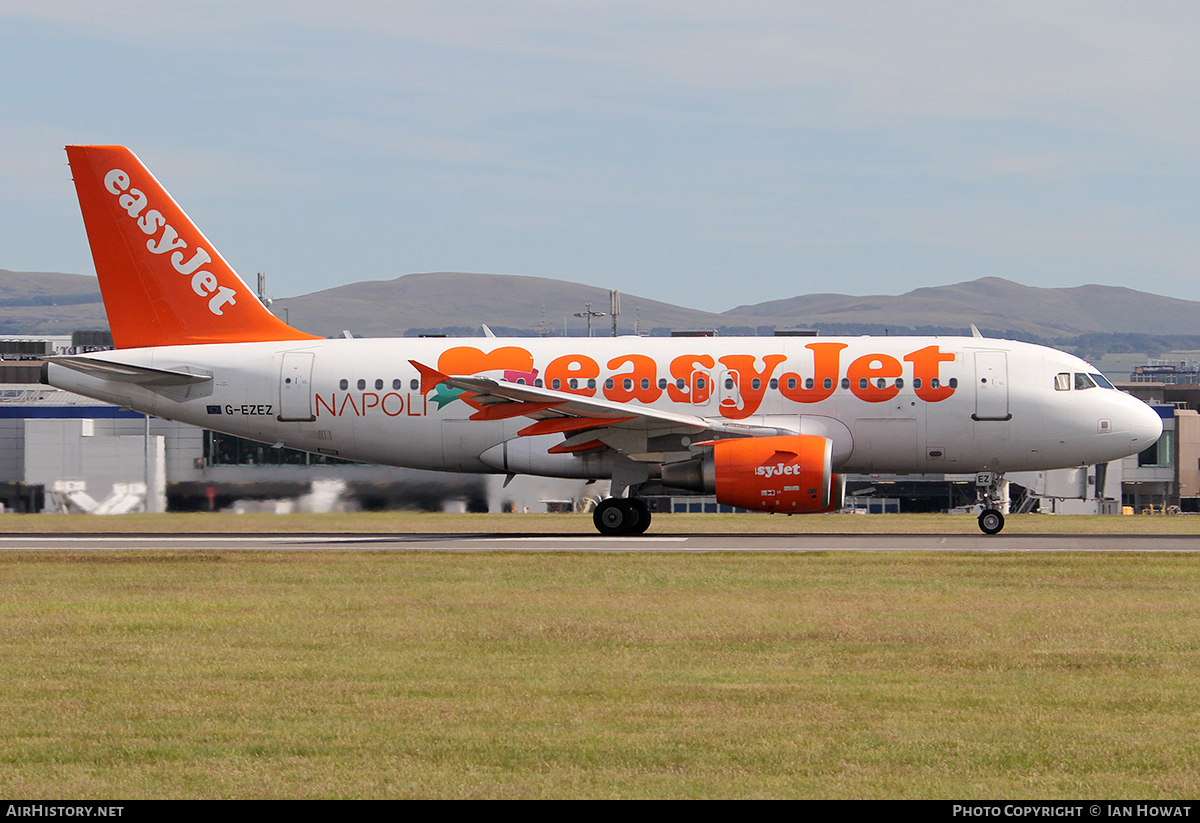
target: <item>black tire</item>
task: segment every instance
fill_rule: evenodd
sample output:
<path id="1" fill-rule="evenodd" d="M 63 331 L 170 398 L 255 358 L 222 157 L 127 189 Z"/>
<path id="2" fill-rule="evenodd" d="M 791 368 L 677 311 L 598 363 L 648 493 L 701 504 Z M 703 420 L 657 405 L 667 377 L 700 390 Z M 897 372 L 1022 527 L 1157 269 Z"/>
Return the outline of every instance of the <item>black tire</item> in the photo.
<path id="1" fill-rule="evenodd" d="M 642 534 L 646 532 L 650 525 L 652 517 L 651 511 L 646 503 L 639 498 L 630 498 L 628 501 L 633 508 L 638 518 L 637 522 L 627 534 Z"/>
<path id="2" fill-rule="evenodd" d="M 596 508 L 593 514 L 593 521 L 597 530 L 604 536 L 619 536 L 634 533 L 639 519 L 637 510 L 624 498 L 608 498 L 600 503 Z"/>
<path id="3" fill-rule="evenodd" d="M 993 509 L 986 509 L 979 515 L 978 522 L 980 529 L 986 534 L 990 535 L 999 533 L 1003 529 L 1005 520 L 1003 515 L 999 510 Z"/>

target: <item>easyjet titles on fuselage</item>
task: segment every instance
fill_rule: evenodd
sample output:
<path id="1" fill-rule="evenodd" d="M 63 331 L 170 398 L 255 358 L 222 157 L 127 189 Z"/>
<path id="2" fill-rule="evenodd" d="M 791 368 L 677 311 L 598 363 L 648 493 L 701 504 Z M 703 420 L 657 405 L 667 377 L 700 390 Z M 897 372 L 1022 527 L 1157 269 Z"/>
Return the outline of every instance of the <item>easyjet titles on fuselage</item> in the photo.
<path id="1" fill-rule="evenodd" d="M 683 354 L 673 357 L 666 366 L 670 377 L 659 374 L 660 365 L 653 356 L 640 353 L 621 354 L 606 361 L 606 378 L 601 380 L 601 363 L 588 355 L 573 352 L 553 358 L 539 371 L 529 350 L 518 346 L 505 346 L 486 352 L 472 346 L 451 347 L 440 354 L 437 368 L 446 375 L 467 376 L 502 370 L 505 381 L 537 386 L 584 397 L 600 396 L 615 403 L 656 404 L 664 394 L 675 404 L 704 405 L 721 389 L 714 385 L 712 371 L 726 371 L 736 386 L 736 397 L 725 395 L 719 404 L 720 415 L 728 419 L 743 419 L 757 413 L 768 391 L 778 391 L 786 400 L 810 405 L 828 399 L 840 387 L 868 404 L 891 401 L 905 386 L 905 368 L 911 368 L 911 386 L 917 398 L 930 404 L 946 400 L 956 392 L 957 378 L 942 379 L 941 364 L 954 362 L 955 354 L 943 351 L 936 345 L 928 345 L 898 357 L 876 351 L 854 358 L 842 369 L 842 352 L 849 344 L 826 340 L 805 345 L 812 354 L 812 366 L 801 375 L 783 354 L 731 354 L 715 357 L 707 353 Z M 392 417 L 400 415 L 407 404 L 394 392 L 390 408 L 380 394 L 368 391 L 323 393 L 316 392 L 316 416 L 364 415 L 375 408 Z M 406 414 L 424 416 L 429 403 L 423 403 L 419 415 L 409 393 Z M 438 408 L 464 394 L 434 395 Z"/>

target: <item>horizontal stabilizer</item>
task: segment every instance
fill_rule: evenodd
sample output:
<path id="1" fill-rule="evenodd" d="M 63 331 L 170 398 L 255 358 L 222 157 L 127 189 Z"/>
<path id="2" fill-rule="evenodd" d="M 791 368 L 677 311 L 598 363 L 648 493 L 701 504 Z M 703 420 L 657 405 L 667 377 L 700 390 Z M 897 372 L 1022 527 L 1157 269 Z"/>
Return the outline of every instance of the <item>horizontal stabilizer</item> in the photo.
<path id="1" fill-rule="evenodd" d="M 196 374 L 188 372 L 131 365 L 82 356 L 73 355 L 49 358 L 50 362 L 84 373 L 110 380 L 146 386 L 179 386 L 206 382 L 212 380 L 212 374 Z"/>

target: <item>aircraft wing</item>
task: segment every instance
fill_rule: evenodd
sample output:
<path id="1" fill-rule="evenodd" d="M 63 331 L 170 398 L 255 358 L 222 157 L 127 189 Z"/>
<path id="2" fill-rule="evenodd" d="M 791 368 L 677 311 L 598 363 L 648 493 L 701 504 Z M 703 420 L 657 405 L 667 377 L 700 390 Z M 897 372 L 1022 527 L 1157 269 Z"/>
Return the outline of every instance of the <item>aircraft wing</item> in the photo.
<path id="1" fill-rule="evenodd" d="M 788 433 L 774 427 L 754 426 L 642 406 L 620 403 L 481 376 L 449 376 L 416 361 L 409 361 L 421 373 L 421 392 L 425 394 L 442 384 L 460 392 L 457 397 L 476 410 L 468 419 L 482 421 L 526 417 L 532 422 L 517 432 L 521 437 L 561 433 L 567 436 L 566 441 L 550 449 L 551 453 L 582 451 L 607 445 L 635 460 L 661 461 L 660 449 L 649 446 L 650 439 L 666 435 L 689 435 L 696 442 L 711 438 L 769 436 Z"/>

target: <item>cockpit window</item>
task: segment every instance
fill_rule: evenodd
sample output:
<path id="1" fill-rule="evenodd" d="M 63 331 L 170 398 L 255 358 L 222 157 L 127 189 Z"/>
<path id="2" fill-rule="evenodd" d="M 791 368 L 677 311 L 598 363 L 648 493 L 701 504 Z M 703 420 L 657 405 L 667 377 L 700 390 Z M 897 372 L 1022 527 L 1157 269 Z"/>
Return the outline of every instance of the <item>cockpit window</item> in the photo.
<path id="1" fill-rule="evenodd" d="M 1069 391 L 1071 388 L 1071 373 L 1060 373 L 1055 375 L 1055 391 Z"/>
<path id="2" fill-rule="evenodd" d="M 1089 375 L 1099 386 L 1104 388 L 1115 389 L 1115 388 L 1103 375 L 1096 373 L 1089 373 Z"/>
<path id="3" fill-rule="evenodd" d="M 1076 390 L 1082 390 L 1096 387 L 1096 384 L 1088 374 L 1082 373 L 1075 373 L 1074 378 L 1074 386 Z"/>

